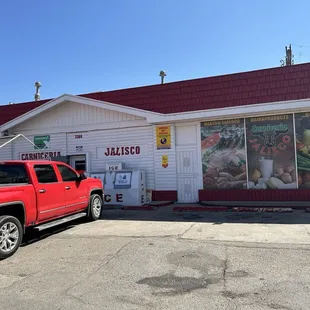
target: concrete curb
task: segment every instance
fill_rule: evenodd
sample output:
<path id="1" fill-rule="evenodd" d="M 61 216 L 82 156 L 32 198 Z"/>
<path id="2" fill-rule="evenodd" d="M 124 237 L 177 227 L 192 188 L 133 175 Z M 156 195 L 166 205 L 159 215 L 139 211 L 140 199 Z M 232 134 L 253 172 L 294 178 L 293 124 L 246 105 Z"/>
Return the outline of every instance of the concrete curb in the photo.
<path id="1" fill-rule="evenodd" d="M 174 205 L 174 201 L 168 201 L 158 202 L 154 201 L 156 202 L 152 202 L 148 204 L 148 206 L 157 207 L 164 207 Z"/>
<path id="2" fill-rule="evenodd" d="M 226 207 L 215 207 L 193 206 L 187 206 L 183 207 L 179 206 L 181 207 L 175 207 L 173 208 L 173 212 L 224 212 L 228 211 L 228 208 Z"/>
<path id="3" fill-rule="evenodd" d="M 127 207 L 122 207 L 121 210 L 127 210 L 138 211 L 136 210 L 145 211 L 155 211 L 157 208 L 150 206 L 140 206 L 142 207 L 136 206 L 125 206 Z"/>
<path id="4" fill-rule="evenodd" d="M 265 213 L 263 212 L 272 213 L 292 213 L 294 209 L 290 208 L 277 208 L 269 207 L 271 208 L 265 207 L 232 207 L 231 211 L 239 213 L 242 212 L 260 212 Z"/>

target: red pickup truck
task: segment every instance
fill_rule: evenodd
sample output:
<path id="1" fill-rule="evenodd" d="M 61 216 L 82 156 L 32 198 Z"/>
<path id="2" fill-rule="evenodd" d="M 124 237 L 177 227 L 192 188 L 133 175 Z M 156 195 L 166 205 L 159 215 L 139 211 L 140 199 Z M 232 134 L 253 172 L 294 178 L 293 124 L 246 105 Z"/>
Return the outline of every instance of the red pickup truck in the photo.
<path id="1" fill-rule="evenodd" d="M 36 229 L 41 230 L 48 228 L 85 216 L 92 220 L 99 219 L 103 202 L 103 185 L 100 179 L 88 178 L 83 174 L 80 174 L 68 165 L 61 162 L 49 161 L 6 161 L 0 163 L 0 259 L 4 259 L 14 254 L 20 246 L 24 235 L 28 228 L 32 227 Z"/>

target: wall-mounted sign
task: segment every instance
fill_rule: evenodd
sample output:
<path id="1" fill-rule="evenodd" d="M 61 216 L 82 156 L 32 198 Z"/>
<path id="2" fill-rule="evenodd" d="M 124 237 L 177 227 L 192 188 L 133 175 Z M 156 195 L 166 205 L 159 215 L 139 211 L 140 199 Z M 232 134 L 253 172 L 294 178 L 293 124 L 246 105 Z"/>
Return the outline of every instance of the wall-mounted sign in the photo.
<path id="1" fill-rule="evenodd" d="M 50 139 L 50 135 L 44 135 L 42 136 L 34 136 L 34 140 L 35 148 L 38 149 L 49 149 L 51 146 Z"/>
<path id="2" fill-rule="evenodd" d="M 83 137 L 83 135 L 81 134 L 77 134 L 73 137 L 76 139 L 82 139 Z"/>
<path id="3" fill-rule="evenodd" d="M 117 147 L 107 147 L 104 153 L 105 156 L 123 156 L 134 155 L 138 155 L 141 153 L 141 149 L 140 146 L 121 146 Z"/>
<path id="4" fill-rule="evenodd" d="M 168 155 L 162 155 L 162 166 L 163 168 L 167 168 L 168 166 Z"/>
<path id="5" fill-rule="evenodd" d="M 76 146 L 76 152 L 82 152 L 83 150 L 83 146 Z"/>
<path id="6" fill-rule="evenodd" d="M 61 152 L 59 151 L 50 152 L 46 151 L 42 151 L 44 152 L 34 152 L 24 153 L 20 153 L 20 159 L 23 160 L 50 160 L 50 158 L 54 157 L 58 157 L 61 156 Z"/>
<path id="7" fill-rule="evenodd" d="M 116 164 L 106 164 L 106 170 L 109 171 L 114 171 L 121 170 L 123 169 L 123 165 L 120 163 Z"/>
<path id="8" fill-rule="evenodd" d="M 171 126 L 159 126 L 157 127 L 156 128 L 156 139 L 157 149 L 170 149 L 171 147 Z"/>

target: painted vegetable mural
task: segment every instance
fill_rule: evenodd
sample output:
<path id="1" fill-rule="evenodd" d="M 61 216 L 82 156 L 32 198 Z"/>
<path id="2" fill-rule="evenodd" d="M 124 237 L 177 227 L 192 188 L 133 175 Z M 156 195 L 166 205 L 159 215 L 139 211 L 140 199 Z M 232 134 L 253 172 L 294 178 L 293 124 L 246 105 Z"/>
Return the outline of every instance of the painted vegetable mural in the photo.
<path id="1" fill-rule="evenodd" d="M 237 119 L 235 120 L 229 120 L 201 123 L 201 142 L 202 158 L 203 180 L 204 189 L 230 189 L 235 188 L 239 189 L 246 188 L 246 160 L 245 147 L 244 124 L 244 119 Z"/>
<path id="2" fill-rule="evenodd" d="M 296 142 L 297 162 L 298 178 L 298 188 L 310 188 L 310 113 L 300 113 L 295 115 L 295 120 Z"/>
<path id="3" fill-rule="evenodd" d="M 292 189 L 297 188 L 295 161 L 294 128 L 293 125 L 293 115 L 275 115 L 277 116 L 256 117 L 246 119 L 247 154 L 248 166 L 248 188 L 259 189 Z"/>

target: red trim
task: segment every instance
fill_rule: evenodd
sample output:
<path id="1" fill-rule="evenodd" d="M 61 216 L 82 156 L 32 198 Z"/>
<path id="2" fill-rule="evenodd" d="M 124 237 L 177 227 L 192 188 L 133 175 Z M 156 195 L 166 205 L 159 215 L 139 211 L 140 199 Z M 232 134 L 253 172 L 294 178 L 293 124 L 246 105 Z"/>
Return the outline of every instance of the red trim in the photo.
<path id="1" fill-rule="evenodd" d="M 245 190 L 239 189 L 241 190 L 199 190 L 199 200 L 202 201 L 310 201 L 310 190 L 304 189 L 278 190 L 249 190 Z"/>
<path id="2" fill-rule="evenodd" d="M 152 193 L 152 201 L 170 201 L 172 202 L 177 201 L 177 191 L 172 190 L 164 191 L 157 191 L 153 190 Z"/>

